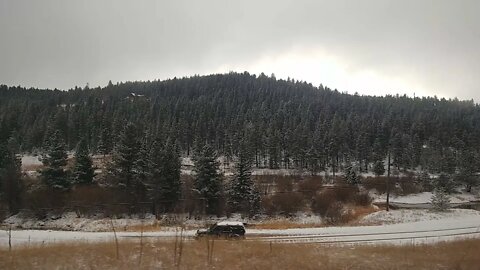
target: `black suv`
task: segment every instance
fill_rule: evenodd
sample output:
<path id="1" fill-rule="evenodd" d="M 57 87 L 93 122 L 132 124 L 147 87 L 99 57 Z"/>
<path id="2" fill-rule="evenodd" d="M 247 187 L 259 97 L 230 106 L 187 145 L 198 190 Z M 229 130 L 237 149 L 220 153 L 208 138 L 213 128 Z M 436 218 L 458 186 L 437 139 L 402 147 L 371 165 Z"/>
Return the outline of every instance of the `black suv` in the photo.
<path id="1" fill-rule="evenodd" d="M 241 222 L 226 221 L 213 224 L 209 229 L 197 230 L 196 237 L 198 238 L 206 236 L 222 237 L 227 238 L 244 238 L 245 232 L 245 225 Z"/>

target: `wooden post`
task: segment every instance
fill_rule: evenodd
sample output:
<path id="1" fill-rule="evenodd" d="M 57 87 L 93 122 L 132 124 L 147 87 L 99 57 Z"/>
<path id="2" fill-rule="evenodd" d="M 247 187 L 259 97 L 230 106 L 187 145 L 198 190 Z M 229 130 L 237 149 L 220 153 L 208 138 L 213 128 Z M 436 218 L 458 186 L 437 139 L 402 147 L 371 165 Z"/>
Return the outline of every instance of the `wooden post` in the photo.
<path id="1" fill-rule="evenodd" d="M 391 166 L 391 157 L 390 150 L 388 150 L 388 158 L 387 163 L 388 161 L 387 168 L 387 180 L 386 187 L 387 191 L 386 204 L 386 211 L 389 211 L 389 204 L 390 188 L 390 184 Z"/>
<path id="2" fill-rule="evenodd" d="M 10 224 L 8 232 L 8 238 L 9 252 L 11 252 L 12 248 L 11 238 L 13 237 L 11 237 L 12 233 L 12 227 Z"/>
<path id="3" fill-rule="evenodd" d="M 113 220 L 110 216 L 110 221 L 111 227 L 113 231 L 115 240 L 116 254 L 116 258 L 118 261 L 119 257 L 119 247 L 118 240 L 114 224 L 113 225 Z"/>

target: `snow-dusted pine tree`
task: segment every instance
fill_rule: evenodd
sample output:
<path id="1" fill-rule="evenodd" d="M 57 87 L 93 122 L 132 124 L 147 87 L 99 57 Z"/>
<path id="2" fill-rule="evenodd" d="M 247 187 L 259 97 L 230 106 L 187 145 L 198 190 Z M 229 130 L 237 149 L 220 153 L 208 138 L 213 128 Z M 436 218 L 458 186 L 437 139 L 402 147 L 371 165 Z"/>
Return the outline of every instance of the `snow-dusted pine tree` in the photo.
<path id="1" fill-rule="evenodd" d="M 102 123 L 101 130 L 99 135 L 97 148 L 97 152 L 105 156 L 106 155 L 111 153 L 113 146 L 113 141 L 111 131 L 111 127 L 106 120 L 105 118 Z"/>
<path id="2" fill-rule="evenodd" d="M 384 175 L 386 170 L 385 169 L 385 165 L 383 161 L 384 160 L 379 160 L 374 163 L 373 171 L 374 173 L 377 177 L 380 176 Z"/>
<path id="3" fill-rule="evenodd" d="M 59 189 L 65 189 L 69 188 L 71 184 L 67 176 L 67 172 L 65 168 L 67 164 L 67 155 L 66 146 L 63 140 L 59 131 L 58 130 L 53 133 L 52 137 L 49 138 L 47 146 L 44 153 L 42 157 L 42 162 L 44 166 L 40 173 L 45 184 L 48 186 Z"/>
<path id="4" fill-rule="evenodd" d="M 181 164 L 180 155 L 176 144 L 169 138 L 164 145 L 160 140 L 156 140 L 153 144 L 151 154 L 151 169 L 152 175 L 151 188 L 151 192 L 150 196 L 155 202 L 157 209 L 163 212 L 169 212 L 173 211 L 180 198 L 181 192 L 181 182 L 180 178 L 181 168 Z"/>
<path id="5" fill-rule="evenodd" d="M 0 142 L 0 196 L 8 206 L 8 210 L 10 214 L 15 214 L 18 212 L 21 200 L 20 199 L 22 186 L 21 183 L 21 159 L 17 153 L 16 140 L 11 137 L 7 143 Z"/>
<path id="6" fill-rule="evenodd" d="M 255 187 L 251 174 L 253 159 L 253 155 L 246 142 L 242 140 L 240 143 L 240 148 L 237 159 L 234 176 L 229 185 L 227 204 L 228 202 L 229 211 L 234 212 L 239 212 L 243 214 L 255 215 L 259 211 L 260 197 L 259 193 Z"/>
<path id="7" fill-rule="evenodd" d="M 128 123 L 120 135 L 114 149 L 112 156 L 112 161 L 108 167 L 108 175 L 112 177 L 114 181 L 118 183 L 119 186 L 123 187 L 128 190 L 132 190 L 132 187 L 134 179 L 134 165 L 137 159 L 138 153 L 140 148 L 140 144 L 137 138 L 138 134 L 136 126 L 132 123 Z"/>
<path id="8" fill-rule="evenodd" d="M 86 139 L 82 139 L 78 144 L 76 149 L 75 156 L 75 161 L 73 170 L 72 175 L 72 182 L 75 184 L 91 184 L 95 175 L 94 171 L 92 157 L 91 159 Z"/>
<path id="9" fill-rule="evenodd" d="M 345 179 L 348 184 L 352 185 L 356 185 L 360 183 L 360 180 L 352 164 L 353 163 L 348 162 L 345 168 Z"/>
<path id="10" fill-rule="evenodd" d="M 447 192 L 444 190 L 440 188 L 436 188 L 431 199 L 431 203 L 434 211 L 445 211 L 450 208 L 450 198 Z"/>
<path id="11" fill-rule="evenodd" d="M 194 161 L 195 181 L 194 183 L 195 189 L 205 203 L 205 210 L 206 214 L 217 214 L 219 205 L 220 197 L 222 194 L 222 177 L 219 171 L 219 163 L 217 160 L 217 155 L 213 148 L 210 145 L 206 144 L 201 148 L 197 146 L 197 149 L 201 149 L 200 152 L 195 154 Z"/>

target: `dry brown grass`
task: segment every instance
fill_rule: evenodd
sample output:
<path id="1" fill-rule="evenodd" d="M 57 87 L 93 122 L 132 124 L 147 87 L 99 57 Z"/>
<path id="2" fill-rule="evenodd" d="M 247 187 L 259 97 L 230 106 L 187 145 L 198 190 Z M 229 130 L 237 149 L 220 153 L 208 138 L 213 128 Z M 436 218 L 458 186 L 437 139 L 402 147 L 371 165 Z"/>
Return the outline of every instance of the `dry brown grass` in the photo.
<path id="1" fill-rule="evenodd" d="M 283 229 L 302 228 L 324 227 L 325 225 L 321 223 L 299 223 L 298 221 L 294 221 L 287 219 L 278 219 L 274 220 L 270 220 L 260 223 L 255 224 L 251 224 L 248 228 L 257 229 Z"/>
<path id="2" fill-rule="evenodd" d="M 349 220 L 348 225 L 353 225 L 357 224 L 359 220 L 367 215 L 377 211 L 379 211 L 379 209 L 372 206 L 357 206 L 353 205 L 348 208 L 352 210 L 349 213 Z"/>
<path id="3" fill-rule="evenodd" d="M 477 269 L 480 264 L 480 258 L 477 253 L 480 248 L 480 240 L 469 240 L 431 245 L 403 246 L 328 246 L 316 244 L 272 244 L 264 242 L 240 241 L 217 241 L 208 243 L 204 240 L 186 242 L 179 254 L 174 241 L 163 241 L 155 239 L 143 239 L 142 247 L 139 239 L 121 242 L 119 248 L 120 256 L 117 260 L 114 243 L 90 243 L 62 244 L 17 248 L 10 252 L 4 249 L 0 251 L 0 269 L 466 269 Z M 181 255 L 180 265 L 175 266 L 174 259 L 178 262 Z M 207 245 L 212 252 L 209 257 L 207 250 Z"/>

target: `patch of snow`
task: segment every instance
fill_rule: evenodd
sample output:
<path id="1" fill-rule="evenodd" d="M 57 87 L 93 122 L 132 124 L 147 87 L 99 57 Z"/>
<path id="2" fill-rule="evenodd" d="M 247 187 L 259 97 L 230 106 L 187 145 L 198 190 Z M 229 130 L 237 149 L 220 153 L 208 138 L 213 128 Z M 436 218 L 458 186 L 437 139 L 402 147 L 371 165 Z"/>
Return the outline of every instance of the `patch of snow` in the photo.
<path id="1" fill-rule="evenodd" d="M 124 231 L 133 226 L 148 225 L 154 225 L 157 221 L 153 215 L 147 215 L 144 219 L 136 218 L 115 218 L 111 220 L 106 218 L 99 217 L 95 218 L 96 217 L 91 218 L 79 217 L 75 212 L 67 212 L 60 216 L 52 216 L 48 217 L 44 220 L 38 220 L 24 213 L 20 213 L 7 218 L 3 223 L 20 229 L 24 228 L 29 229 L 52 229 L 56 230 L 79 231 L 111 231 L 111 223 L 112 221 L 115 228 L 120 231 Z"/>
<path id="2" fill-rule="evenodd" d="M 23 155 L 21 158 L 22 166 L 31 166 L 42 165 L 42 163 L 40 160 L 40 156 L 34 155 Z"/>
<path id="3" fill-rule="evenodd" d="M 390 203 L 417 204 L 429 204 L 433 195 L 432 192 L 421 192 L 423 193 L 404 195 L 406 196 L 396 196 L 391 193 L 390 199 Z M 450 194 L 450 203 L 455 204 L 459 204 L 466 203 L 474 201 L 478 201 L 480 198 L 477 194 L 467 193 L 460 193 L 456 194 Z M 370 193 L 374 198 L 374 202 L 386 202 L 386 194 L 380 194 Z"/>
<path id="4" fill-rule="evenodd" d="M 468 217 L 476 217 L 480 218 L 480 211 L 473 210 L 467 209 L 452 209 L 448 211 L 444 212 L 435 212 L 430 210 L 424 209 L 400 209 L 398 210 L 385 211 L 385 210 L 372 213 L 362 218 L 359 223 L 368 225 L 369 224 L 389 224 L 404 223 L 424 221 L 431 221 L 431 222 L 444 219 L 462 219 Z"/>

